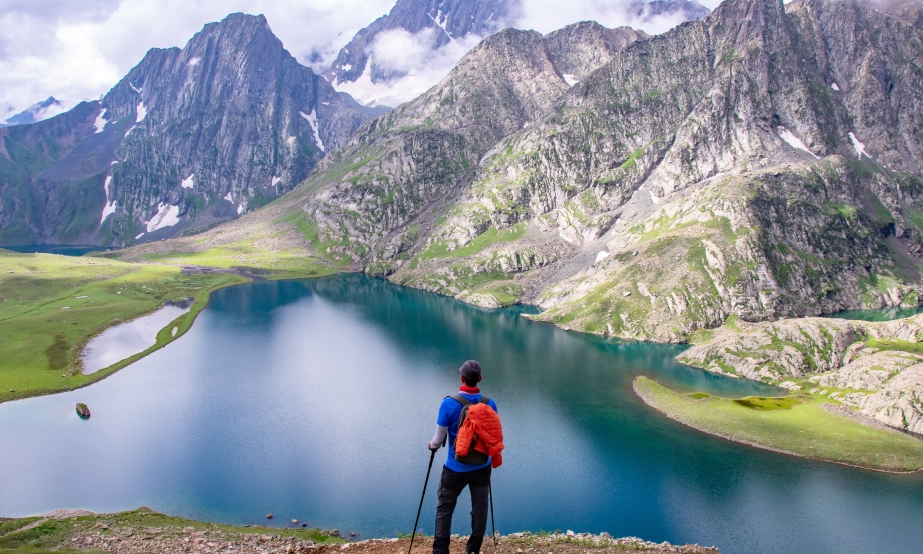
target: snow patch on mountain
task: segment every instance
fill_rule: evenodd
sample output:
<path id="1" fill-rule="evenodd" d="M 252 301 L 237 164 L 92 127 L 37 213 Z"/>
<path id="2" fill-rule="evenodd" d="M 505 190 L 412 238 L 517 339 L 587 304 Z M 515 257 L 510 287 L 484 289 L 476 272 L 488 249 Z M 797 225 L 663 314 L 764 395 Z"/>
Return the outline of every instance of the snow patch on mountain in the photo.
<path id="1" fill-rule="evenodd" d="M 179 207 L 175 205 L 171 205 L 161 202 L 158 206 L 158 211 L 146 224 L 146 228 L 148 233 L 164 228 L 175 225 L 179 223 Z"/>
<path id="2" fill-rule="evenodd" d="M 183 179 L 181 183 L 181 188 L 194 188 L 194 174 L 190 174 L 187 178 Z"/>
<path id="3" fill-rule="evenodd" d="M 804 151 L 810 154 L 815 158 L 819 157 L 808 149 L 804 142 L 790 131 L 784 127 L 780 126 L 778 130 L 779 137 L 788 144 L 794 148 Z"/>
<path id="4" fill-rule="evenodd" d="M 312 109 L 309 115 L 303 112 L 299 112 L 302 117 L 310 123 L 313 133 L 315 141 L 320 150 L 326 152 L 325 147 L 319 135 L 317 119 L 316 115 L 316 111 Z"/>
<path id="5" fill-rule="evenodd" d="M 112 176 L 107 176 L 105 180 L 104 186 L 106 201 L 106 203 L 102 212 L 100 220 L 100 224 L 102 224 L 108 216 L 115 212 L 117 205 L 117 200 L 110 200 L 110 185 L 112 180 Z"/>
<path id="6" fill-rule="evenodd" d="M 103 109 L 101 113 L 97 117 L 94 123 L 95 133 L 101 133 L 104 129 L 105 126 L 108 122 L 105 116 L 107 112 L 107 109 Z"/>
<path id="7" fill-rule="evenodd" d="M 578 83 L 580 81 L 574 75 L 570 74 L 563 74 L 562 76 L 564 80 L 568 85 L 568 86 L 572 87 Z"/>
<path id="8" fill-rule="evenodd" d="M 138 103 L 136 110 L 137 115 L 136 118 L 136 123 L 140 123 L 143 119 L 144 120 L 147 114 L 147 110 L 144 104 L 143 100 Z"/>
<path id="9" fill-rule="evenodd" d="M 865 152 L 865 144 L 858 139 L 852 131 L 848 135 L 856 152 L 858 158 L 861 159 L 863 155 L 872 158 Z"/>

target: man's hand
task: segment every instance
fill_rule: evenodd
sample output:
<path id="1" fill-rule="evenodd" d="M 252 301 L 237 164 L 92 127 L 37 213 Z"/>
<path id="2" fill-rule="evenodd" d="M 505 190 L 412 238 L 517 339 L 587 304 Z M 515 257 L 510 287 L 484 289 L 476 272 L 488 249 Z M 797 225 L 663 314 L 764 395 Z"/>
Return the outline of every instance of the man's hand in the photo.
<path id="1" fill-rule="evenodd" d="M 440 445 L 436 445 L 435 447 L 429 443 L 427 443 L 427 448 L 432 451 L 434 452 L 438 450 L 440 447 Z"/>

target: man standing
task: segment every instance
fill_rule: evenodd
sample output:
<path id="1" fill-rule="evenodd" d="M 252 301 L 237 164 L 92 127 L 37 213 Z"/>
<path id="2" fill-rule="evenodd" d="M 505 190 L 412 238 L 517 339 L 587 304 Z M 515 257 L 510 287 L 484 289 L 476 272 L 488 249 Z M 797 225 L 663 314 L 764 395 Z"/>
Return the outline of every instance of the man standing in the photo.
<path id="1" fill-rule="evenodd" d="M 479 553 L 486 528 L 488 511 L 488 500 L 491 472 L 491 458 L 473 449 L 467 456 L 456 460 L 455 444 L 459 431 L 459 417 L 465 407 L 476 404 L 486 404 L 497 413 L 497 407 L 493 400 L 483 396 L 478 387 L 481 377 L 481 367 L 477 361 L 469 360 L 460 367 L 461 383 L 459 394 L 447 397 L 442 402 L 438 413 L 436 434 L 428 445 L 430 450 L 437 451 L 448 435 L 448 453 L 439 484 L 433 550 L 434 554 L 449 554 L 449 549 L 452 518 L 458 497 L 465 487 L 469 487 L 472 507 L 471 516 L 472 531 L 466 547 L 466 553 Z"/>

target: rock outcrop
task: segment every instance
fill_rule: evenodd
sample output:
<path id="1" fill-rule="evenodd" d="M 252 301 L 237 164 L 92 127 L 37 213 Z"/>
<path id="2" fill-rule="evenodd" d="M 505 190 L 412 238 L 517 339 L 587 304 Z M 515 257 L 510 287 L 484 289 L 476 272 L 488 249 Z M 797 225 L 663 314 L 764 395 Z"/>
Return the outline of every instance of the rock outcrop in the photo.
<path id="1" fill-rule="evenodd" d="M 909 318 L 885 322 L 871 322 L 821 318 L 792 319 L 752 324 L 742 322 L 717 329 L 709 340 L 688 350 L 677 358 L 681 362 L 713 372 L 759 380 L 795 390 L 811 387 L 811 392 L 824 394 L 886 425 L 923 435 L 923 314 Z"/>

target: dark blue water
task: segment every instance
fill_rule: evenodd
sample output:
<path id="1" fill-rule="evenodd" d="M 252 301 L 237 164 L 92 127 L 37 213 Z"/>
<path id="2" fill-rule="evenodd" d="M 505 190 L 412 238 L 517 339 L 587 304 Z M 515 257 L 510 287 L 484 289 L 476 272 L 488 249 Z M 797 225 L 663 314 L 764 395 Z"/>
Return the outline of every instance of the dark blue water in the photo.
<path id="1" fill-rule="evenodd" d="M 711 375 L 672 362 L 680 347 L 615 342 L 567 332 L 522 318 L 516 310 L 485 311 L 448 299 L 359 276 L 341 276 L 310 281 L 262 282 L 219 291 L 190 331 L 178 341 L 100 383 L 75 392 L 0 404 L 0 516 L 20 516 L 69 507 L 111 512 L 141 506 L 200 519 L 234 523 L 259 522 L 271 511 L 279 522 L 295 518 L 318 526 L 358 532 L 363 537 L 409 532 L 418 503 L 439 401 L 456 390 L 458 366 L 468 357 L 482 361 L 485 392 L 497 400 L 506 430 L 505 464 L 494 473 L 496 523 L 500 532 L 566 529 L 718 546 L 726 553 L 919 553 L 923 538 L 923 476 L 887 475 L 799 459 L 735 444 L 688 429 L 645 407 L 630 390 L 631 378 L 642 373 L 674 386 L 723 394 L 767 393 L 763 385 Z M 421 527 L 432 533 L 436 478 L 430 480 Z M 456 513 L 455 530 L 463 533 L 469 503 L 463 499 Z M 86 402 L 94 414 L 88 422 L 75 416 L 75 402 Z"/>
<path id="2" fill-rule="evenodd" d="M 91 252 L 106 250 L 112 249 L 107 247 L 88 245 L 68 245 L 42 244 L 40 245 L 0 246 L 0 248 L 22 253 L 38 253 L 53 254 L 69 256 L 82 256 Z"/>

